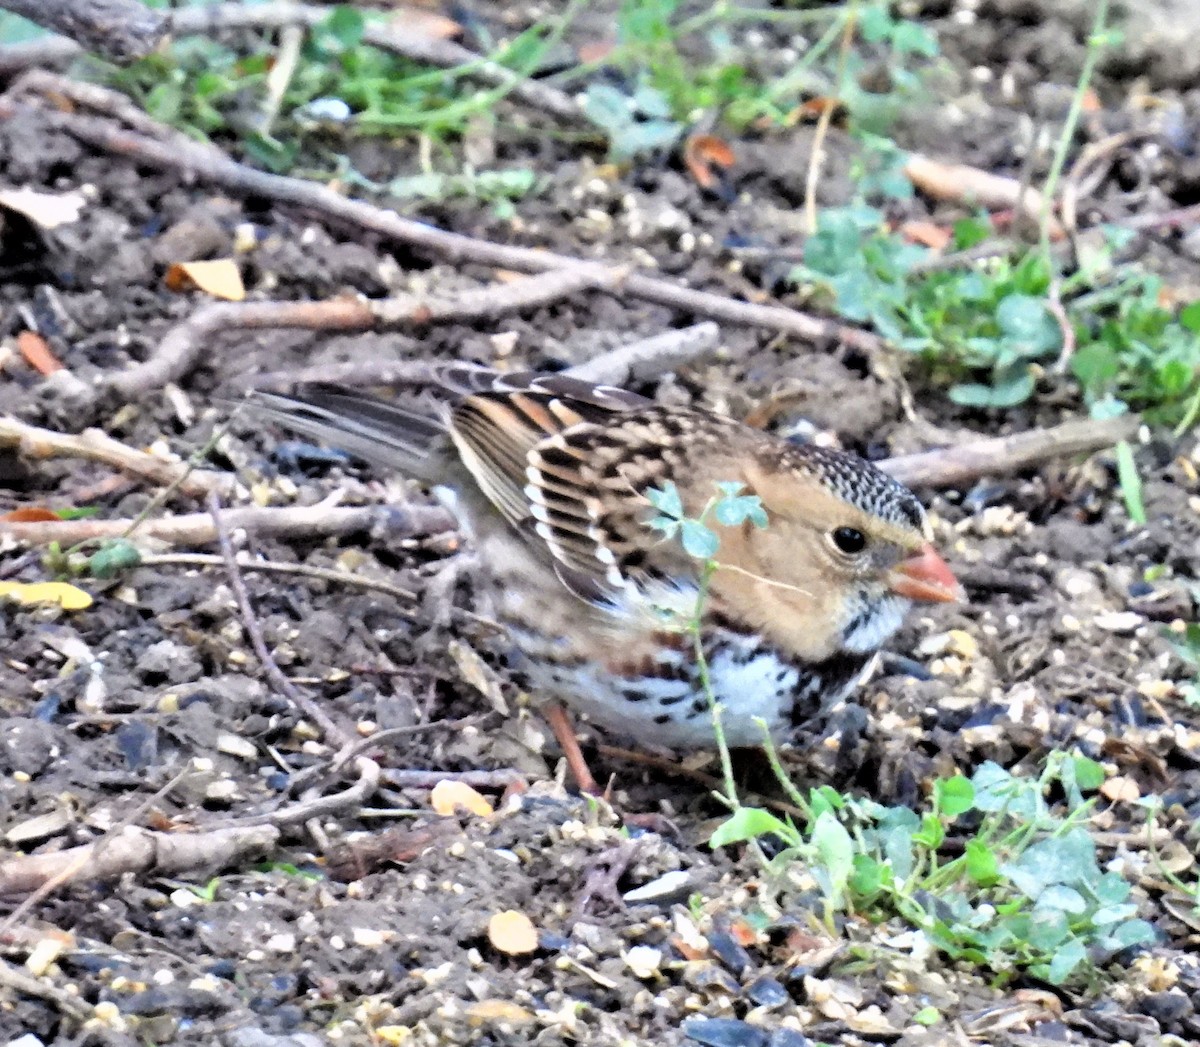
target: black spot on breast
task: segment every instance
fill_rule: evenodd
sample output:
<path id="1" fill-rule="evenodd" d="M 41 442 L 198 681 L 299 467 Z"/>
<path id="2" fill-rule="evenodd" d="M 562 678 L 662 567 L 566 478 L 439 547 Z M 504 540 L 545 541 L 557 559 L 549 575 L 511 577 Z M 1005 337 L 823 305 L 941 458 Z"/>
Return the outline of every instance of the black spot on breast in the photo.
<path id="1" fill-rule="evenodd" d="M 657 715 L 653 718 L 655 723 L 659 725 L 664 725 L 671 722 L 673 718 L 671 714 L 664 714 L 666 713 Z"/>
<path id="2" fill-rule="evenodd" d="M 669 707 L 677 705 L 687 699 L 688 695 L 685 691 L 677 695 L 665 698 L 660 698 L 658 704 L 663 707 Z"/>

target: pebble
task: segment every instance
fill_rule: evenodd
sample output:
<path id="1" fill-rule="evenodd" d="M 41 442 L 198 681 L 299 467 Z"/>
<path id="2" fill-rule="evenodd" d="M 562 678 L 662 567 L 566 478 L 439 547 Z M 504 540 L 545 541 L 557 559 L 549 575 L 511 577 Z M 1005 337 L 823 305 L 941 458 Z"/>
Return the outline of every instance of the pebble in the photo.
<path id="1" fill-rule="evenodd" d="M 1096 626 L 1106 631 L 1118 634 L 1131 634 L 1145 623 L 1145 618 L 1136 612 L 1125 611 L 1123 612 L 1107 612 L 1097 615 L 1094 620 Z"/>
<path id="2" fill-rule="evenodd" d="M 767 1007 L 775 1007 L 780 1006 L 790 1001 L 791 997 L 786 988 L 778 981 L 772 978 L 763 976 L 759 978 L 747 988 L 746 995 L 756 1006 Z"/>
<path id="3" fill-rule="evenodd" d="M 740 1020 L 730 1019 L 694 1019 L 685 1022 L 682 1027 L 685 1037 L 706 1047 L 768 1047 L 768 1036 L 765 1031 Z"/>
<path id="4" fill-rule="evenodd" d="M 692 886 L 692 876 L 687 870 L 673 870 L 625 893 L 622 897 L 627 904 L 652 903 L 667 905 L 684 899 L 690 893 Z"/>
<path id="5" fill-rule="evenodd" d="M 636 977 L 646 979 L 653 977 L 658 973 L 662 962 L 662 951 L 652 946 L 635 946 L 628 950 L 624 957 L 627 965 Z"/>
<path id="6" fill-rule="evenodd" d="M 740 976 L 752 963 L 751 955 L 726 931 L 713 931 L 707 936 L 710 948 L 715 956 L 730 970 L 735 974 Z"/>

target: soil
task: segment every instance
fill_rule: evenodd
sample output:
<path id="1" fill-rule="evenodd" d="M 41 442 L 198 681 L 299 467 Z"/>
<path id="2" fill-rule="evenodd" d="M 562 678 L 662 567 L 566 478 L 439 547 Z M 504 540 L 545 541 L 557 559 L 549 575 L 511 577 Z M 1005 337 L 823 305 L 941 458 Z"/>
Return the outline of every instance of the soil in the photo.
<path id="1" fill-rule="evenodd" d="M 47 891 L 4 927 L 4 949 L 18 966 L 36 944 L 70 933 L 43 981 L 60 999 L 0 989 L 0 1034 L 48 1043 L 217 1043 L 240 1047 L 320 1044 L 770 1044 L 1152 1044 L 1200 1041 L 1199 923 L 1163 902 L 1144 845 L 1144 811 L 1128 799 L 1100 803 L 1101 857 L 1127 870 L 1162 941 L 1117 966 L 1103 992 L 1074 994 L 1021 978 L 1000 989 L 979 969 L 917 954 L 899 938 L 882 948 L 879 930 L 852 923 L 830 938 L 812 898 L 775 890 L 754 855 L 704 846 L 721 807 L 686 773 L 594 753 L 619 810 L 664 814 L 674 829 L 623 831 L 611 810 L 563 788 L 547 729 L 505 682 L 492 631 L 471 617 L 477 563 L 455 535 L 398 538 L 385 527 L 339 540 L 240 540 L 263 558 L 349 570 L 414 591 L 416 601 L 315 579 L 246 572 L 254 612 L 277 662 L 352 737 L 411 727 L 365 750 L 386 772 L 371 800 L 285 827 L 258 865 L 221 859 L 173 878 L 135 874 Z M 798 737 L 785 755 L 795 776 L 895 803 L 918 804 L 931 779 L 990 761 L 1031 772 L 1052 748 L 1089 754 L 1168 807 L 1160 823 L 1192 852 L 1200 809 L 1200 714 L 1180 697 L 1195 671 L 1175 657 L 1163 628 L 1195 619 L 1200 560 L 1200 444 L 1155 430 L 1136 449 L 1149 523 L 1129 522 L 1110 453 L 927 496 L 941 542 L 971 601 L 914 616 L 856 702 Z M 613 294 L 591 294 L 497 323 L 441 325 L 414 334 L 337 336 L 271 331 L 222 335 L 179 387 L 87 419 L 8 347 L 34 324 L 70 373 L 84 383 L 149 356 L 167 331 L 206 301 L 163 286 L 168 262 L 229 256 L 251 234 L 255 245 L 239 257 L 250 298 L 325 299 L 345 293 L 467 289 L 493 274 L 424 259 L 263 199 L 229 199 L 83 146 L 33 115 L 0 124 L 0 179 L 5 185 L 85 193 L 79 221 L 30 238 L 1 233 L 0 335 L 5 352 L 0 411 L 69 432 L 93 424 L 133 447 L 166 446 L 184 457 L 208 443 L 245 378 L 264 371 L 418 355 L 556 369 L 694 318 Z M 53 853 L 134 823 L 171 834 L 219 827 L 350 787 L 356 766 L 332 767 L 337 748 L 271 687 L 254 655 L 223 568 L 156 565 L 86 585 L 96 602 L 83 612 L 5 606 L 0 617 L 0 820 L 12 853 Z M 766 266 L 736 264 L 730 245 L 786 246 L 799 236 L 811 127 L 736 141 L 731 199 L 702 191 L 675 160 L 614 173 L 597 151 L 511 126 L 496 143 L 505 163 L 534 165 L 543 184 L 507 218 L 471 199 L 402 207 L 418 217 L 472 235 L 657 268 L 694 286 L 794 303 Z M 927 446 L 930 424 L 955 435 L 1016 430 L 1082 413 L 1071 388 L 1048 377 L 1034 405 L 999 415 L 965 411 L 912 374 L 922 426 L 905 416 L 896 385 L 857 353 L 725 325 L 720 358 L 651 383 L 647 394 L 743 414 L 781 387 L 799 393 L 778 425 L 819 430 L 874 458 Z M 1086 20 L 1069 4 L 926 4 L 943 46 L 935 94 L 900 121 L 900 145 L 1019 175 L 1041 120 L 1059 120 L 1082 58 Z M 425 503 L 426 491 L 284 439 L 238 416 L 210 455 L 217 467 L 237 470 L 254 500 L 311 505 L 337 490 L 346 504 Z M 79 460 L 28 460 L 0 457 L 0 508 L 95 506 L 102 516 L 136 516 L 156 492 Z M 1181 114 L 1194 135 L 1200 99 L 1144 32 L 1135 59 L 1106 66 L 1102 111 L 1080 139 Z M 482 785 L 497 814 L 437 819 L 428 790 L 388 769 L 446 774 L 511 769 L 529 788 Z M 1189 143 L 1144 157 L 1137 209 L 1162 210 L 1197 199 L 1200 175 Z M 539 932 L 534 951 L 507 956 L 489 941 L 489 919 L 508 908 L 527 914 Z M 1177 289 L 1200 284 L 1196 260 L 1171 236 L 1139 246 Z M 362 171 L 416 173 L 414 149 L 364 146 Z M 844 199 L 851 144 L 834 133 L 822 194 Z M 46 577 L 40 562 L 6 541 L 0 568 L 22 581 Z M 1095 206 L 1120 206 L 1130 189 L 1116 176 L 1095 191 Z M 951 211 L 918 197 L 897 218 L 945 218 Z M 61 999 L 105 1004 L 82 1030 Z M 510 9 L 480 5 L 479 18 L 498 28 L 520 20 Z M 944 1020 L 927 1029 L 912 1017 L 932 1005 Z M 179 494 L 156 513 L 197 510 Z M 1155 91 L 1156 106 L 1125 104 Z"/>

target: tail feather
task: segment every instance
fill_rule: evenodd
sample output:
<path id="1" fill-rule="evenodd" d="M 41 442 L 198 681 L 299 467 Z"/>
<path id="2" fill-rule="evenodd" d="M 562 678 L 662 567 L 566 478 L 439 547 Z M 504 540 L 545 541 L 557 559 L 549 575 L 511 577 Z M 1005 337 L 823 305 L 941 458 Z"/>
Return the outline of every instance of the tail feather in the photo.
<path id="1" fill-rule="evenodd" d="M 446 428 L 444 419 L 438 416 L 436 405 L 430 405 L 430 414 L 340 387 L 305 384 L 290 394 L 256 392 L 249 402 L 252 409 L 294 432 L 329 444 L 372 464 L 398 470 L 408 475 L 432 482 L 440 480 L 446 460 L 437 452 L 443 444 Z"/>

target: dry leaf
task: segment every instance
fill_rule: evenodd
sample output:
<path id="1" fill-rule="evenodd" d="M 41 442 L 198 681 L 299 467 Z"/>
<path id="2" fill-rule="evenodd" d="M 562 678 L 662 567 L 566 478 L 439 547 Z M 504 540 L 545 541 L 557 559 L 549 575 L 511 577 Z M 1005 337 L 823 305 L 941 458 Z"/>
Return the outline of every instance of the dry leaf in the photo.
<path id="1" fill-rule="evenodd" d="M 0 522 L 23 523 L 46 522 L 61 522 L 61 518 L 54 512 L 43 507 L 30 506 L 16 509 L 9 512 L 0 517 Z"/>
<path id="2" fill-rule="evenodd" d="M 1140 790 L 1136 782 L 1129 776 L 1115 776 L 1106 780 L 1099 788 L 1100 793 L 1112 802 L 1136 802 L 1140 797 Z"/>
<path id="3" fill-rule="evenodd" d="M 614 37 L 582 44 L 578 47 L 577 54 L 578 59 L 581 64 L 590 64 L 603 62 L 616 49 L 617 43 Z"/>
<path id="4" fill-rule="evenodd" d="M 688 137 L 684 146 L 684 157 L 685 163 L 694 180 L 703 188 L 711 190 L 718 182 L 718 177 L 713 170 L 714 166 L 726 171 L 733 166 L 736 159 L 732 148 L 723 140 L 714 135 L 704 134 L 695 134 Z"/>
<path id="5" fill-rule="evenodd" d="M 25 583 L 2 581 L 0 585 L 0 597 L 8 596 L 23 604 L 48 605 L 58 605 L 67 610 L 82 610 L 92 605 L 92 596 L 85 591 L 67 583 L 57 582 Z"/>
<path id="6" fill-rule="evenodd" d="M 16 338 L 17 346 L 26 362 L 43 376 L 65 369 L 63 364 L 56 358 L 45 339 L 39 334 L 32 331 L 26 330 L 19 333 Z"/>
<path id="7" fill-rule="evenodd" d="M 516 910 L 508 910 L 494 914 L 489 921 L 487 934 L 490 942 L 499 951 L 509 955 L 527 954 L 534 951 L 538 946 L 537 931 L 528 916 Z"/>
<path id="8" fill-rule="evenodd" d="M 900 233 L 909 241 L 940 251 L 950 245 L 953 240 L 953 232 L 945 227 L 926 221 L 906 221 L 900 227 Z"/>
<path id="9" fill-rule="evenodd" d="M 935 199 L 977 206 L 989 209 L 1015 208 L 1019 206 L 1026 215 L 1035 220 L 1040 220 L 1044 197 L 1037 189 L 1026 185 L 1023 189 L 1019 179 L 998 175 L 966 164 L 946 163 L 912 152 L 905 162 L 904 173 L 918 190 Z M 1057 238 L 1064 234 L 1060 223 L 1051 219 L 1051 235 Z"/>
<path id="10" fill-rule="evenodd" d="M 466 1014 L 469 1024 L 475 1027 L 487 1024 L 503 1023 L 517 1025 L 533 1021 L 535 1017 L 531 1012 L 510 1001 L 498 999 L 485 999 L 469 1005 L 466 1009 Z"/>
<path id="11" fill-rule="evenodd" d="M 494 809 L 487 799 L 472 787 L 461 781 L 444 780 L 437 783 L 432 790 L 430 798 L 432 808 L 440 816 L 452 816 L 460 806 L 471 813 L 481 817 L 489 817 L 494 813 Z"/>
<path id="12" fill-rule="evenodd" d="M 214 297 L 230 301 L 242 301 L 245 297 L 245 290 L 241 275 L 236 263 L 231 259 L 218 259 L 214 260 L 185 262 L 172 264 L 165 275 L 166 286 L 173 291 L 182 291 L 195 287 Z"/>
<path id="13" fill-rule="evenodd" d="M 52 229 L 76 221 L 87 200 L 78 192 L 55 194 L 42 193 L 27 189 L 9 190 L 0 190 L 0 206 L 18 212 L 42 229 Z"/>
<path id="14" fill-rule="evenodd" d="M 462 25 L 450 18 L 435 12 L 401 5 L 396 7 L 388 20 L 390 26 L 405 33 L 429 39 L 444 40 L 458 38 L 463 32 Z"/>

